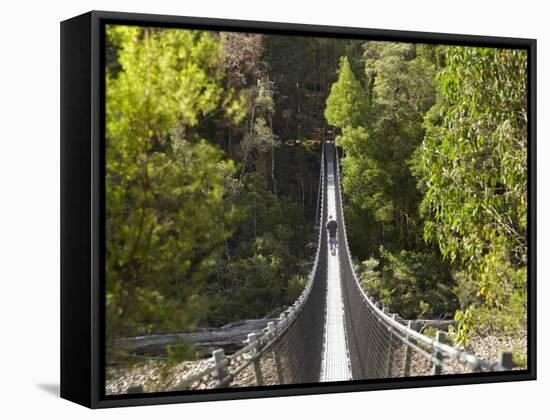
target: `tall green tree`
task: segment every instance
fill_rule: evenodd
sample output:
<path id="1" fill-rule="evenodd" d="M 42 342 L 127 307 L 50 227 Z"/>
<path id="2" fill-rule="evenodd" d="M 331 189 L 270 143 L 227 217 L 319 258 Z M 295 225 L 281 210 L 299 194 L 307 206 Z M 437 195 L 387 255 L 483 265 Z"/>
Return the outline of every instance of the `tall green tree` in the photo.
<path id="1" fill-rule="evenodd" d="M 368 102 L 366 93 L 352 71 L 348 58 L 345 56 L 340 59 L 340 66 L 338 72 L 338 80 L 332 85 L 329 96 L 326 102 L 325 117 L 328 123 L 341 129 L 350 128 L 357 128 L 366 124 Z"/>

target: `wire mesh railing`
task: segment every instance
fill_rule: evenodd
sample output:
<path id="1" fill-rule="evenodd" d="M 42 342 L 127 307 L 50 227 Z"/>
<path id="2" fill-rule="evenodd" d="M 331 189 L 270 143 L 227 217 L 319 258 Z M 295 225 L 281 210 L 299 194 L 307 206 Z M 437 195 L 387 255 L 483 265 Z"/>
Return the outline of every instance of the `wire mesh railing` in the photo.
<path id="1" fill-rule="evenodd" d="M 396 314 L 392 314 L 371 299 L 363 289 L 354 270 L 348 244 L 342 200 L 338 152 L 336 149 L 336 181 L 337 221 L 342 233 L 339 247 L 341 274 L 344 287 L 344 300 L 346 327 L 353 379 L 367 379 L 409 376 L 452 374 L 457 373 L 508 370 L 514 368 L 511 352 L 501 352 L 496 362 L 484 360 L 469 353 L 453 347 L 445 343 L 445 332 L 439 331 L 434 339 L 416 331 L 414 321 L 404 321 Z"/>
<path id="2" fill-rule="evenodd" d="M 211 360 L 199 371 L 184 378 L 169 391 L 245 386 L 318 382 L 321 363 L 324 327 L 324 308 L 326 288 L 327 246 L 323 227 L 326 222 L 326 190 L 325 143 L 321 148 L 321 160 L 319 182 L 319 204 L 316 219 L 319 225 L 317 248 L 313 265 L 302 293 L 292 306 L 281 313 L 277 321 L 269 322 L 264 331 L 249 334 L 243 348 L 230 355 L 225 355 L 223 349 L 214 349 Z"/>

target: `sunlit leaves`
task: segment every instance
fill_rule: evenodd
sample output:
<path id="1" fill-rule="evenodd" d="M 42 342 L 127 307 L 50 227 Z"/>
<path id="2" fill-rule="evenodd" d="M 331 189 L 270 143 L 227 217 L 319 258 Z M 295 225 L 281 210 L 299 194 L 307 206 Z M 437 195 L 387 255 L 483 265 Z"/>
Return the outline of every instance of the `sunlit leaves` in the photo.
<path id="1" fill-rule="evenodd" d="M 366 124 L 365 120 L 368 103 L 366 94 L 361 85 L 354 76 L 348 59 L 344 56 L 340 61 L 339 76 L 338 81 L 333 84 L 331 88 L 330 95 L 327 100 L 327 105 L 325 111 L 325 116 L 329 124 L 340 128 L 349 127 L 356 127 Z"/>
<path id="2" fill-rule="evenodd" d="M 443 254 L 459 269 L 455 274 L 458 295 L 463 309 L 456 317 L 459 322 L 456 332 L 457 340 L 466 343 L 470 334 L 480 331 L 494 331 L 522 336 L 526 323 L 527 198 L 527 53 L 521 50 L 460 47 L 446 47 L 446 64 L 436 76 L 438 102 L 426 116 L 425 125 L 427 133 L 419 154 L 420 166 L 419 174 L 425 193 L 421 208 L 423 215 L 427 220 L 424 226 L 424 238 L 438 244 Z"/>
<path id="3" fill-rule="evenodd" d="M 421 162 L 427 189 L 422 208 L 425 216 L 435 222 L 426 226 L 426 237 L 436 239 L 445 255 L 478 264 L 479 260 L 497 236 L 505 236 L 515 259 L 525 262 L 526 242 L 527 143 L 526 120 L 526 55 L 523 51 L 455 47 L 448 49 L 448 65 L 438 74 L 439 90 L 439 102 L 435 110 L 426 117 L 427 135 L 422 147 Z"/>
<path id="4" fill-rule="evenodd" d="M 106 74 L 106 155 L 107 333 L 109 338 L 192 327 L 203 315 L 207 306 L 202 291 L 215 263 L 212 252 L 231 232 L 230 228 L 237 212 L 224 203 L 225 179 L 236 171 L 231 161 L 220 164 L 223 157 L 217 148 L 191 135 L 190 131 L 204 116 L 217 110 L 222 104 L 228 105 L 234 115 L 242 112 L 223 91 L 219 42 L 206 32 L 147 28 L 118 25 L 107 27 L 107 37 L 117 52 L 118 70 Z"/>
<path id="5" fill-rule="evenodd" d="M 403 317 L 408 318 L 437 318 L 452 315 L 457 302 L 452 290 L 453 280 L 447 264 L 441 260 L 438 254 L 434 253 L 407 251 L 392 253 L 381 247 L 380 252 L 380 260 L 370 259 L 365 260 L 358 268 L 364 289 L 378 301 Z"/>

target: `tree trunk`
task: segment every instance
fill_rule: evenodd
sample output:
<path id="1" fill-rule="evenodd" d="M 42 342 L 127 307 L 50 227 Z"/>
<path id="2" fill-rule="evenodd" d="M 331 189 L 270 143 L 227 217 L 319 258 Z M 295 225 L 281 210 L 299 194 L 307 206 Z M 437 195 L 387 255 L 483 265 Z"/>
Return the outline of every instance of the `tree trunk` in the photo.
<path id="1" fill-rule="evenodd" d="M 242 179 L 243 176 L 246 168 L 247 160 L 249 152 L 249 150 L 245 150 L 244 152 L 243 163 L 239 179 Z M 253 136 L 254 118 L 255 111 L 256 107 L 255 103 L 252 108 L 251 114 L 250 125 L 250 136 Z"/>
<path id="2" fill-rule="evenodd" d="M 273 192 L 276 196 L 277 194 L 277 185 L 275 175 L 275 140 L 273 136 L 273 122 L 271 116 L 269 119 L 271 133 L 272 137 L 271 158 L 271 172 L 272 184 Z"/>
<path id="3" fill-rule="evenodd" d="M 253 221 L 253 225 L 254 237 L 256 240 L 257 236 L 257 224 L 256 207 L 256 197 L 254 197 L 254 204 Z"/>
<path id="4" fill-rule="evenodd" d="M 271 153 L 272 157 L 271 162 L 271 173 L 273 192 L 276 196 L 277 194 L 277 185 L 275 175 L 275 148 L 276 147 L 272 146 Z"/>

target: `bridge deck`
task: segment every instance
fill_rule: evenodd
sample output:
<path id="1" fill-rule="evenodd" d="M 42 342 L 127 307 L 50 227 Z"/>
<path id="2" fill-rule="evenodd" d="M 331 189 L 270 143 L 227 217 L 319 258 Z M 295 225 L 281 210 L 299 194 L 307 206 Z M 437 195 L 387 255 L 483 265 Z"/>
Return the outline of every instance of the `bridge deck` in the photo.
<path id="1" fill-rule="evenodd" d="M 321 370 L 321 382 L 351 380 L 351 375 L 348 349 L 345 331 L 345 327 L 344 310 L 342 296 L 342 288 L 340 276 L 340 266 L 338 252 L 335 256 L 331 255 L 329 246 L 328 255 L 327 280 L 327 294 L 325 328 L 325 337 Z M 334 152 L 332 148 L 327 148 L 327 205 L 328 215 L 336 216 L 335 187 L 334 164 Z"/>

